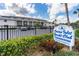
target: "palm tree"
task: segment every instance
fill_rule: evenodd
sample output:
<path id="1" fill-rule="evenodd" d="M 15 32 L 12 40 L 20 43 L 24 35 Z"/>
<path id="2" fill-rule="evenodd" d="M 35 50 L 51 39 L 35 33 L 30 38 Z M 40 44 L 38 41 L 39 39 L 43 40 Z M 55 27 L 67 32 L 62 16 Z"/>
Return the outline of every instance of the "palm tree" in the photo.
<path id="1" fill-rule="evenodd" d="M 77 14 L 78 18 L 79 16 L 79 9 L 77 8 L 73 13 L 73 14 Z M 76 25 L 74 26 L 78 27 L 79 25 L 79 21 L 75 22 Z"/>
<path id="2" fill-rule="evenodd" d="M 68 25 L 70 26 L 69 16 L 68 11 L 68 6 L 66 2 L 65 5 L 65 6 L 67 18 Z"/>
<path id="3" fill-rule="evenodd" d="M 73 14 L 77 14 L 77 11 L 74 11 Z"/>
<path id="4" fill-rule="evenodd" d="M 73 13 L 78 15 L 79 18 L 79 9 L 76 9 Z"/>

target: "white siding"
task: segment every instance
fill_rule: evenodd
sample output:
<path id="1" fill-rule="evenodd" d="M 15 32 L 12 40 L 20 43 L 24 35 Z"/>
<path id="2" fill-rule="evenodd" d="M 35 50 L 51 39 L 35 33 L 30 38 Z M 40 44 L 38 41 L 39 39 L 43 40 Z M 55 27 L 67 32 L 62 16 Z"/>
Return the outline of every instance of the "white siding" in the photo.
<path id="1" fill-rule="evenodd" d="M 5 22 L 4 20 L 0 20 L 0 25 L 16 25 L 16 21 L 12 21 L 8 20 Z"/>

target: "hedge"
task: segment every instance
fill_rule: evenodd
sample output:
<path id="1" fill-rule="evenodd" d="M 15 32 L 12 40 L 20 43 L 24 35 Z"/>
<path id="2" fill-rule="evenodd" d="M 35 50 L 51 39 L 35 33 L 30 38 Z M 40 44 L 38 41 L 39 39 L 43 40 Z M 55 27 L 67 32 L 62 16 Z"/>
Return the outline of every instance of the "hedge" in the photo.
<path id="1" fill-rule="evenodd" d="M 41 40 L 50 39 L 52 38 L 53 40 L 53 34 L 52 33 L 50 34 L 45 34 L 37 36 L 31 36 L 18 38 L 13 39 L 9 40 L 6 40 L 0 41 L 0 55 L 5 56 L 11 56 L 9 55 L 13 56 L 17 55 L 18 56 L 22 55 L 27 55 L 28 49 L 32 47 L 33 45 L 37 45 L 40 41 L 41 43 Z M 27 54 L 25 54 L 25 53 L 26 53 Z"/>

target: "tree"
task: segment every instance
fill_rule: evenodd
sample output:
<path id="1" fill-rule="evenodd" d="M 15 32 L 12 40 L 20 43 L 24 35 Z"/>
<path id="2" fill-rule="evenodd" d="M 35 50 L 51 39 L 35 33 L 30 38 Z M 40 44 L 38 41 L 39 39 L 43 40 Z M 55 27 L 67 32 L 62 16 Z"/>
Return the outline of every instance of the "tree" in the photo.
<path id="1" fill-rule="evenodd" d="M 73 14 L 77 14 L 79 18 L 79 9 L 76 9 L 73 13 Z"/>
<path id="2" fill-rule="evenodd" d="M 38 27 L 42 26 L 40 24 L 40 22 L 35 22 L 34 26 Z"/>
<path id="3" fill-rule="evenodd" d="M 79 20 L 70 24 L 74 27 L 72 28 L 79 28 Z"/>

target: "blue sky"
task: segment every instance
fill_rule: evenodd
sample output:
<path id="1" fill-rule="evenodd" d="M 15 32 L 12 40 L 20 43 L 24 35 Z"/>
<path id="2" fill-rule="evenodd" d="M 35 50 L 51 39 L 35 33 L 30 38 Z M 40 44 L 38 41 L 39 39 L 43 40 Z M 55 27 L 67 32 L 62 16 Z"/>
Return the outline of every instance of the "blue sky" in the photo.
<path id="1" fill-rule="evenodd" d="M 6 8 L 4 3 L 0 3 L 0 10 L 6 9 Z"/>
<path id="2" fill-rule="evenodd" d="M 32 3 L 36 6 L 34 8 L 36 12 L 34 13 L 27 14 L 27 12 L 25 16 L 29 15 L 30 16 L 36 16 L 34 17 L 40 16 L 42 18 L 48 19 L 49 17 L 47 16 L 49 16 L 47 12 L 48 8 L 47 5 L 39 3 Z M 0 11 L 8 9 L 6 7 L 6 4 L 4 3 L 0 3 Z M 7 5 L 7 7 L 8 7 L 8 6 Z M 26 7 L 27 7 L 27 6 L 26 5 Z M 31 7 L 32 7 L 32 6 L 31 5 Z"/>
<path id="3" fill-rule="evenodd" d="M 36 13 L 32 14 L 29 15 L 34 16 L 41 16 L 43 18 L 50 18 L 47 16 L 49 16 L 47 12 L 48 8 L 47 5 L 39 3 L 35 3 L 35 7 Z"/>
<path id="4" fill-rule="evenodd" d="M 66 21 L 66 16 L 65 9 L 63 8 L 65 8 L 63 4 L 61 4 L 63 5 L 59 4 L 47 3 L 49 4 L 45 3 L 24 3 L 26 4 L 22 3 L 0 3 L 0 15 L 3 15 L 12 16 L 10 15 L 15 16 L 21 16 L 32 17 L 36 18 L 45 19 L 49 21 L 52 21 L 56 18 L 58 21 L 58 22 L 62 22 Z M 73 13 L 78 7 L 79 9 L 79 4 L 74 4 L 70 3 L 72 4 L 68 4 L 69 15 L 71 23 L 72 22 L 78 20 L 78 19 L 77 15 L 74 15 Z M 59 20 L 64 20 L 62 21 Z"/>

